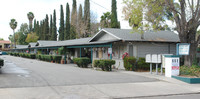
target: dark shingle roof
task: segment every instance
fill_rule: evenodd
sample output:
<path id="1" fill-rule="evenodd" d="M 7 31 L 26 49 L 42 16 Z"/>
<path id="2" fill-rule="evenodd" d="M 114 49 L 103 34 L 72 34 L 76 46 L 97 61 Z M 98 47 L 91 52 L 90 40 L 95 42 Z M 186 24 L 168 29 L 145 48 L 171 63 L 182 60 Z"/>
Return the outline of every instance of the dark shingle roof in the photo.
<path id="1" fill-rule="evenodd" d="M 167 42 L 179 42 L 179 39 L 178 34 L 175 33 L 171 31 L 150 31 L 144 32 L 144 39 L 141 39 L 141 35 L 143 34 L 134 32 L 133 31 L 132 29 L 116 29 L 110 28 L 106 28 L 104 29 L 103 30 L 103 31 L 108 32 L 114 35 L 122 40 L 127 41 L 152 41 Z"/>
<path id="2" fill-rule="evenodd" d="M 49 41 L 39 40 L 38 42 L 37 40 L 36 46 L 38 47 L 42 47 L 53 46 L 57 44 L 57 43 L 61 41 Z"/>
<path id="3" fill-rule="evenodd" d="M 16 49 L 27 49 L 28 47 L 28 45 L 16 45 Z"/>
<path id="4" fill-rule="evenodd" d="M 36 43 L 32 43 L 34 42 L 30 43 L 29 43 L 28 47 L 35 47 Z"/>

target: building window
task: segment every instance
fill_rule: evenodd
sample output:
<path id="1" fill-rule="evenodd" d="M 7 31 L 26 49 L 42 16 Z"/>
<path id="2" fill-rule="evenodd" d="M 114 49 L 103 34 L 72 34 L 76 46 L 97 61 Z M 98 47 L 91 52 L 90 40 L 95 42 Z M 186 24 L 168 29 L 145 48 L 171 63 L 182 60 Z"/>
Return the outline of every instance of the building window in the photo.
<path id="1" fill-rule="evenodd" d="M 129 45 L 129 56 L 133 56 L 133 45 Z"/>

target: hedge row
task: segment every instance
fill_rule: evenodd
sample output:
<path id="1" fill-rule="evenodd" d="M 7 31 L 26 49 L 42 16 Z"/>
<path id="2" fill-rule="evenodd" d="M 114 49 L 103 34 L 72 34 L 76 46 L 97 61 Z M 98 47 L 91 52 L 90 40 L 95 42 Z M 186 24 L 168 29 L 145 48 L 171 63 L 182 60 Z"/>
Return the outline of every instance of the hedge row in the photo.
<path id="1" fill-rule="evenodd" d="M 4 60 L 2 59 L 0 59 L 0 69 L 3 65 L 4 67 Z"/>
<path id="2" fill-rule="evenodd" d="M 149 63 L 147 63 L 145 62 L 145 58 L 139 58 L 138 60 L 134 57 L 126 57 L 122 60 L 124 61 L 124 66 L 125 70 L 132 70 L 130 71 L 134 70 L 132 71 L 141 70 L 148 70 L 149 68 Z"/>
<path id="3" fill-rule="evenodd" d="M 62 58 L 62 56 L 60 55 L 52 56 L 54 55 L 43 55 L 39 54 L 39 55 L 34 54 L 22 53 L 8 53 L 12 56 L 18 56 L 26 58 L 37 59 L 50 62 L 53 61 L 57 63 L 61 63 L 60 62 Z"/>
<path id="4" fill-rule="evenodd" d="M 112 71 L 112 65 L 116 64 L 115 63 L 115 61 L 113 60 L 94 60 L 94 67 L 98 67 L 102 69 L 104 71 Z"/>
<path id="5" fill-rule="evenodd" d="M 35 59 L 36 55 L 34 54 L 22 53 L 7 53 L 11 55 L 11 56 L 15 56 L 27 58 Z"/>
<path id="6" fill-rule="evenodd" d="M 78 67 L 87 68 L 89 63 L 90 63 L 90 59 L 88 58 L 75 58 L 73 59 L 74 63 L 78 65 Z"/>
<path id="7" fill-rule="evenodd" d="M 61 63 L 60 62 L 62 58 L 62 56 L 60 55 L 52 56 L 54 55 L 44 55 L 38 54 L 40 55 L 36 55 L 36 57 L 37 59 L 49 62 L 53 61 L 57 63 Z"/>

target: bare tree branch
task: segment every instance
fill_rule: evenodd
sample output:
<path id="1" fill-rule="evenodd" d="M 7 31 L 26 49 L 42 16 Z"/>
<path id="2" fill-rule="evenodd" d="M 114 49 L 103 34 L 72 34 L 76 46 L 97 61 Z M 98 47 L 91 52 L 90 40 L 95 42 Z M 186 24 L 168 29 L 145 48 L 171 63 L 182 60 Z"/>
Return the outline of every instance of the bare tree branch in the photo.
<path id="1" fill-rule="evenodd" d="M 190 0 L 188 0 L 188 3 L 190 8 L 192 12 L 192 18 L 194 18 L 194 8 L 193 10 L 194 7 L 193 0 L 192 0 L 192 4 L 191 6 Z"/>
<path id="2" fill-rule="evenodd" d="M 195 15 L 194 15 L 196 18 L 200 15 L 197 15 L 199 7 L 199 2 L 200 0 L 197 1 L 197 6 L 195 11 Z"/>
<path id="3" fill-rule="evenodd" d="M 197 39 L 197 44 L 200 44 L 200 34 Z"/>
<path id="4" fill-rule="evenodd" d="M 200 19 L 196 19 L 200 16 L 198 13 L 199 8 L 200 0 L 198 0 L 197 3 L 196 12 L 195 10 L 195 15 L 193 15 L 197 18 L 194 20 L 198 21 Z"/>
<path id="5" fill-rule="evenodd" d="M 182 24 L 184 25 L 188 24 L 186 23 L 186 19 L 185 6 L 185 0 L 181 0 L 180 2 L 181 10 L 181 16 Z M 183 31 L 188 31 L 183 28 L 181 28 L 185 30 Z"/>
<path id="6" fill-rule="evenodd" d="M 175 21 L 177 26 L 177 31 L 180 33 L 183 33 L 179 31 L 181 31 L 181 27 L 180 18 L 177 12 L 178 12 L 175 8 L 173 2 L 170 1 L 172 0 L 165 0 L 166 4 L 170 7 L 169 8 L 172 12 L 174 16 Z M 180 13 L 179 13 L 180 15 L 182 14 Z M 183 34 L 181 34 L 181 35 L 182 35 Z"/>

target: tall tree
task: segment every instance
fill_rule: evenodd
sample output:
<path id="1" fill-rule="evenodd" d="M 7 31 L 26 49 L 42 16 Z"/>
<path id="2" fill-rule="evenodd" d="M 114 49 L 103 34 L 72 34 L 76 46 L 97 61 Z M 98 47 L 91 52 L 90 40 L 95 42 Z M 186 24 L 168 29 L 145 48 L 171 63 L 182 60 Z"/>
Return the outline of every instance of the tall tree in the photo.
<path id="1" fill-rule="evenodd" d="M 53 29 L 53 22 L 52 15 L 50 15 L 50 22 L 49 35 L 49 40 L 51 40 L 52 33 Z"/>
<path id="2" fill-rule="evenodd" d="M 40 29 L 39 27 L 40 32 L 39 35 L 39 40 L 44 40 L 43 37 L 43 21 L 40 21 L 40 27 L 39 25 Z"/>
<path id="3" fill-rule="evenodd" d="M 14 48 L 16 48 L 15 35 L 15 31 L 14 30 L 16 29 L 17 25 L 17 21 L 15 19 L 11 19 L 10 23 L 9 24 L 12 30 L 13 30 L 14 38 Z"/>
<path id="4" fill-rule="evenodd" d="M 59 39 L 60 41 L 64 40 L 64 18 L 63 5 L 60 5 L 60 21 L 59 34 Z"/>
<path id="5" fill-rule="evenodd" d="M 89 0 L 85 0 L 84 7 L 84 22 L 85 30 L 84 37 L 86 37 L 90 36 L 90 1 Z"/>
<path id="6" fill-rule="evenodd" d="M 125 13 L 125 19 L 129 21 L 129 25 L 133 27 L 134 30 L 141 30 L 139 31 L 148 30 L 164 30 L 168 29 L 162 26 L 166 26 L 165 18 L 166 20 L 166 18 L 170 20 L 172 19 L 171 16 L 172 16 L 170 12 L 166 8 L 164 5 L 165 5 L 165 1 L 163 0 L 159 0 L 155 2 L 152 2 L 152 0 L 139 0 L 141 1 L 135 0 L 124 0 L 124 2 L 126 5 L 123 9 L 123 13 Z"/>
<path id="7" fill-rule="evenodd" d="M 57 41 L 57 33 L 56 20 L 56 10 L 54 10 L 53 17 L 53 28 L 51 38 L 51 40 Z"/>
<path id="8" fill-rule="evenodd" d="M 37 28 L 36 27 L 36 19 L 34 19 L 34 27 L 33 31 L 35 32 Z"/>
<path id="9" fill-rule="evenodd" d="M 37 20 L 36 27 L 37 28 L 35 32 L 36 32 L 36 33 L 39 38 L 40 32 L 39 20 L 38 22 Z"/>
<path id="10" fill-rule="evenodd" d="M 28 12 L 30 13 L 27 13 L 27 16 L 29 20 L 29 26 L 31 32 L 32 30 L 32 22 L 34 18 L 34 14 L 32 12 Z"/>
<path id="11" fill-rule="evenodd" d="M 75 29 L 76 31 L 77 23 L 77 9 L 76 0 L 73 0 L 72 10 L 71 17 L 71 27 L 72 25 Z"/>
<path id="12" fill-rule="evenodd" d="M 105 12 L 107 13 L 103 13 L 103 15 L 101 17 L 100 24 L 101 28 L 111 28 L 111 13 L 109 12 Z"/>
<path id="13" fill-rule="evenodd" d="M 124 0 L 124 2 L 126 5 L 125 15 L 129 18 L 129 22 L 131 22 L 134 26 L 138 27 L 138 25 L 141 25 L 142 26 L 141 20 L 143 20 L 141 13 L 144 12 L 145 9 L 151 8 L 153 10 L 147 10 L 146 12 L 149 13 L 151 12 L 153 14 L 148 14 L 148 17 L 154 18 L 155 22 L 155 24 L 159 24 L 162 23 L 163 19 L 166 20 L 166 18 L 167 18 L 172 21 L 175 22 L 176 26 L 176 31 L 178 32 L 179 38 L 181 43 L 190 43 L 190 50 L 189 55 L 185 56 L 184 57 L 184 65 L 189 66 L 191 66 L 196 56 L 196 50 L 200 41 L 200 36 L 198 35 L 197 34 L 197 28 L 199 27 L 200 23 L 200 0 L 154 0 L 143 0 L 143 2 L 140 1 L 139 5 L 141 9 L 142 8 L 145 8 L 140 10 L 136 8 L 140 8 L 137 6 L 134 5 L 139 2 L 138 0 Z M 160 16 L 156 17 L 155 17 L 155 14 Z M 140 17 L 137 16 L 140 15 Z M 135 18 L 135 22 L 134 20 Z"/>
<path id="14" fill-rule="evenodd" d="M 45 36 L 45 40 L 50 40 L 49 35 L 50 37 L 49 30 L 49 19 L 47 14 L 46 13 L 45 24 L 44 30 Z"/>
<path id="15" fill-rule="evenodd" d="M 112 0 L 112 5 L 111 9 L 112 7 L 111 14 L 111 27 L 114 28 L 120 28 L 120 25 L 118 21 L 117 14 L 117 4 L 116 0 Z"/>
<path id="16" fill-rule="evenodd" d="M 77 36 L 78 38 L 82 37 L 84 28 L 83 17 L 82 11 L 83 13 L 82 9 L 82 5 L 80 4 L 78 12 L 78 19 L 77 32 Z"/>
<path id="17" fill-rule="evenodd" d="M 69 4 L 67 2 L 66 9 L 66 18 L 65 27 L 65 31 L 64 34 L 65 32 L 64 36 L 64 40 L 69 40 L 70 38 L 70 11 Z"/>
<path id="18" fill-rule="evenodd" d="M 21 23 L 20 30 L 19 28 L 17 35 L 18 33 L 18 39 L 17 37 L 18 41 L 17 39 L 17 44 L 22 45 L 24 45 L 29 44 L 25 41 L 27 37 L 27 35 L 29 32 L 29 28 L 27 23 L 23 23 L 22 25 Z"/>
<path id="19" fill-rule="evenodd" d="M 37 33 L 32 32 L 28 34 L 26 40 L 27 43 L 33 42 L 37 42 L 39 37 L 35 34 Z"/>

